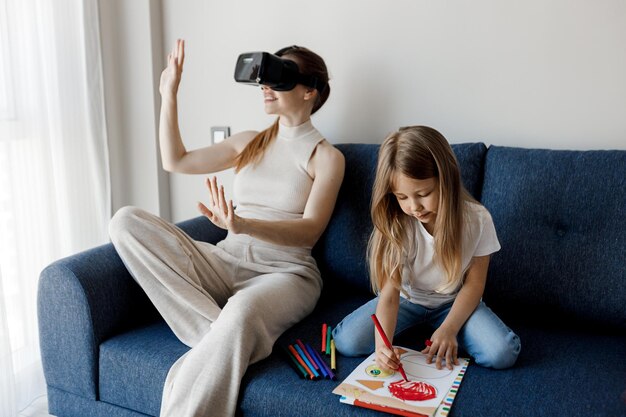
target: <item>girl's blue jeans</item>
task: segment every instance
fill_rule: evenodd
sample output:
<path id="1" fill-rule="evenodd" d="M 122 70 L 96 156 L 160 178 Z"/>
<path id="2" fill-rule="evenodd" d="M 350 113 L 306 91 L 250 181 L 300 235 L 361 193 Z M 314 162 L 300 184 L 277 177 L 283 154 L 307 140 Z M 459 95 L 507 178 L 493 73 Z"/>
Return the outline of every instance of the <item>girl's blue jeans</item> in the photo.
<path id="1" fill-rule="evenodd" d="M 520 338 L 513 332 L 481 301 L 475 310 L 458 333 L 457 338 L 460 347 L 472 357 L 476 363 L 482 366 L 500 369 L 511 367 L 515 363 L 521 348 Z M 347 316 L 339 323 L 333 331 L 333 336 L 337 350 L 345 356 L 361 356 L 370 354 L 375 350 L 374 325 L 370 315 L 375 314 L 378 301 L 376 297 Z M 400 301 L 395 336 L 415 325 L 425 324 L 435 329 L 440 326 L 451 309 L 452 303 L 431 309 L 413 303 L 401 297 Z"/>

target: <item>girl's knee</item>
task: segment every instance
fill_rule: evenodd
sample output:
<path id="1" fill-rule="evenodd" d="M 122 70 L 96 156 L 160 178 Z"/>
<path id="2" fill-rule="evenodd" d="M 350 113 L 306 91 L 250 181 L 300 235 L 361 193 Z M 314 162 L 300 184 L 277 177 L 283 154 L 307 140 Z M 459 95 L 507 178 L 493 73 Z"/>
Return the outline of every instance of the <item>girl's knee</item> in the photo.
<path id="1" fill-rule="evenodd" d="M 515 334 L 511 332 L 507 338 L 499 343 L 493 343 L 486 349 L 475 356 L 475 360 L 478 365 L 495 369 L 506 369 L 512 367 L 516 362 L 521 350 L 521 343 L 519 337 Z"/>
<path id="2" fill-rule="evenodd" d="M 464 346 L 469 353 L 474 357 L 476 363 L 482 366 L 497 369 L 503 369 L 508 368 L 514 365 L 519 355 L 521 348 L 520 338 L 497 317 L 485 304 L 481 302 L 464 326 L 463 333 Z"/>
<path id="3" fill-rule="evenodd" d="M 369 355 L 374 349 L 373 337 L 369 337 L 361 332 L 353 331 L 356 329 L 350 329 L 340 325 L 334 329 L 333 328 L 332 336 L 334 340 L 335 346 L 338 352 L 345 356 L 352 357 Z"/>
<path id="4" fill-rule="evenodd" d="M 335 345 L 338 352 L 345 356 L 361 356 L 371 354 L 374 350 L 374 326 L 370 316 L 376 311 L 378 298 L 374 298 L 357 309 L 344 318 L 333 330 L 333 337 L 335 341 Z"/>

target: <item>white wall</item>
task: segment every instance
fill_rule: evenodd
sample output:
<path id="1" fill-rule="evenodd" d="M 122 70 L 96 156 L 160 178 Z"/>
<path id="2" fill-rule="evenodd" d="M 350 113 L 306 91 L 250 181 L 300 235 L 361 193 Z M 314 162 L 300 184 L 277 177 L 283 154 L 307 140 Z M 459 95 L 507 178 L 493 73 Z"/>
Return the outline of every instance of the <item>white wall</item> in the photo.
<path id="1" fill-rule="evenodd" d="M 157 138 L 159 100 L 158 82 L 163 60 L 161 6 L 158 1 L 144 0 L 101 0 L 99 4 L 103 59 L 107 128 L 111 168 L 112 200 L 113 212 L 124 205 L 136 205 L 168 219 L 171 215 L 169 175 L 161 167 Z"/>
<path id="2" fill-rule="evenodd" d="M 234 62 L 240 52 L 259 50 L 272 51 L 291 44 L 307 46 L 324 57 L 331 73 L 331 98 L 312 121 L 332 143 L 355 142 L 379 143 L 388 132 L 407 124 L 427 124 L 440 130 L 451 142 L 482 141 L 488 144 L 563 149 L 626 149 L 626 3 L 622 0 L 529 0 L 522 2 L 495 0 L 453 1 L 397 0 L 320 0 L 302 3 L 290 0 L 241 1 L 163 0 L 163 39 L 168 49 L 177 37 L 186 38 L 186 63 L 178 101 L 182 134 L 188 149 L 208 145 L 210 126 L 230 125 L 232 131 L 264 128 L 273 121 L 263 110 L 260 90 L 233 82 Z M 194 203 L 206 196 L 200 176 L 171 175 L 172 218 L 177 221 L 197 215 Z M 219 176 L 227 185 L 232 175 L 228 173 Z"/>

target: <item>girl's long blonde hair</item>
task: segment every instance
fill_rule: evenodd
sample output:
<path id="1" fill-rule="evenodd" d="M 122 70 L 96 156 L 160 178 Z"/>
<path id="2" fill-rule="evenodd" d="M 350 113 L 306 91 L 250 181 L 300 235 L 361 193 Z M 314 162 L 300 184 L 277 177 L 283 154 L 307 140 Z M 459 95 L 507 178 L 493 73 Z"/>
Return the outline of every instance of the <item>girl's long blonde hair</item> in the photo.
<path id="1" fill-rule="evenodd" d="M 328 70 L 324 61 L 321 57 L 312 51 L 306 48 L 294 45 L 278 50 L 275 55 L 287 57 L 298 64 L 299 72 L 304 75 L 312 75 L 325 85 L 322 91 L 318 91 L 316 101 L 312 109 L 311 115 L 318 111 L 329 97 L 330 91 Z M 279 129 L 279 118 L 277 118 L 273 124 L 268 128 L 258 133 L 252 140 L 236 158 L 235 163 L 235 171 L 237 172 L 245 166 L 251 163 L 253 164 L 259 161 L 268 147 L 276 137 Z"/>
<path id="2" fill-rule="evenodd" d="M 415 219 L 404 213 L 392 192 L 391 188 L 395 175 L 400 174 L 418 180 L 437 178 L 439 185 L 439 203 L 434 230 L 435 260 L 442 267 L 446 274 L 445 284 L 437 290 L 443 292 L 456 288 L 462 280 L 461 240 L 465 213 L 465 201 L 474 201 L 462 184 L 457 160 L 447 140 L 437 130 L 424 126 L 413 126 L 402 128 L 386 137 L 379 150 L 377 167 L 371 202 L 371 215 L 374 227 L 368 246 L 368 256 L 372 289 L 377 293 L 389 278 L 396 289 L 401 289 L 403 265 L 412 243 Z"/>

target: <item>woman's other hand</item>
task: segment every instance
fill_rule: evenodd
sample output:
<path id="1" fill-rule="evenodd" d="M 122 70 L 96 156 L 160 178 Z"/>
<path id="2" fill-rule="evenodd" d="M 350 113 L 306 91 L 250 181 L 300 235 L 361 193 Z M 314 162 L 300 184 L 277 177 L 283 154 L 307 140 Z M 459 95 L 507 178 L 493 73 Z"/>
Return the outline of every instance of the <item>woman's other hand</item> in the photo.
<path id="1" fill-rule="evenodd" d="M 159 91 L 162 96 L 176 96 L 182 75 L 185 54 L 184 53 L 184 40 L 178 39 L 174 47 L 167 57 L 167 66 L 161 73 Z"/>
<path id="2" fill-rule="evenodd" d="M 237 234 L 241 232 L 241 228 L 243 224 L 243 219 L 235 214 L 232 200 L 226 201 L 223 186 L 218 186 L 216 177 L 206 178 L 206 184 L 209 190 L 210 203 L 208 207 L 199 201 L 198 206 L 199 211 L 213 223 L 220 228 L 225 229 Z"/>

